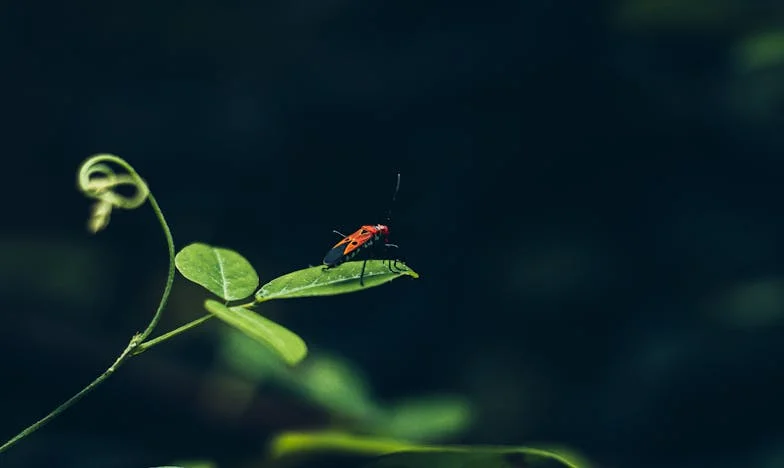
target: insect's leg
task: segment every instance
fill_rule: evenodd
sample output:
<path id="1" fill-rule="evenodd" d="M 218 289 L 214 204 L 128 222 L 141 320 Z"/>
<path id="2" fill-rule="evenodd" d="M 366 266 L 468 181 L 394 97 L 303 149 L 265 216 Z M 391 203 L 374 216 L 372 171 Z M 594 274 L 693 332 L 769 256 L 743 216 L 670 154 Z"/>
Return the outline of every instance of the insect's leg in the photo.
<path id="1" fill-rule="evenodd" d="M 404 270 L 400 269 L 397 265 L 398 261 L 396 257 L 394 259 L 392 258 L 387 258 L 388 266 L 389 270 L 394 272 L 395 271 L 399 272 Z M 387 243 L 385 243 L 384 246 L 386 248 L 399 248 L 399 246 L 395 244 Z"/>
<path id="2" fill-rule="evenodd" d="M 344 238 L 347 237 L 346 235 L 336 230 L 333 230 L 333 234 L 334 233 Z"/>
<path id="3" fill-rule="evenodd" d="M 367 260 L 366 258 L 363 262 L 360 277 L 360 285 L 364 287 L 364 280 L 363 280 L 365 268 L 366 266 Z"/>

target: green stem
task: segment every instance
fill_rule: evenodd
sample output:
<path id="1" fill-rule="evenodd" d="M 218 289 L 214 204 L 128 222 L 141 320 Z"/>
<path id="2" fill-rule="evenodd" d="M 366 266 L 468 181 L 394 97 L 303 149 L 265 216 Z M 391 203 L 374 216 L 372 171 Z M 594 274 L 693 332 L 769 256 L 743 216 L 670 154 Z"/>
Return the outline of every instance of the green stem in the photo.
<path id="1" fill-rule="evenodd" d="M 137 355 L 142 353 L 152 347 L 197 326 L 213 317 L 212 313 L 192 321 L 173 330 L 148 341 L 139 344 L 132 354 Z"/>
<path id="2" fill-rule="evenodd" d="M 152 332 L 157 325 L 168 300 L 173 284 L 175 273 L 175 248 L 172 234 L 160 208 L 151 192 L 148 197 L 151 206 L 163 230 L 166 239 L 169 259 L 169 263 L 165 288 L 157 309 L 152 319 L 147 327 L 140 335 L 140 342 L 143 342 Z"/>
<path id="3" fill-rule="evenodd" d="M 129 358 L 135 355 L 134 351 L 152 332 L 157 324 L 168 300 L 173 283 L 175 271 L 175 259 L 174 242 L 168 225 L 154 197 L 149 193 L 148 199 L 163 229 L 168 248 L 169 260 L 169 266 L 165 289 L 157 309 L 150 323 L 142 333 L 134 335 L 125 349 L 108 369 L 83 389 L 42 418 L 19 433 L 0 447 L 0 453 L 4 452 L 22 439 L 36 431 L 77 402 L 109 377 Z M 116 161 L 138 177 L 133 168 L 123 161 Z"/>
<path id="4" fill-rule="evenodd" d="M 42 427 L 64 411 L 68 409 L 114 373 L 114 372 L 126 359 L 132 355 L 131 353 L 138 344 L 138 335 L 135 335 L 124 350 L 107 370 L 92 382 L 80 391 L 47 415 L 22 431 L 0 447 L 0 454 L 14 445 L 19 441 Z"/>

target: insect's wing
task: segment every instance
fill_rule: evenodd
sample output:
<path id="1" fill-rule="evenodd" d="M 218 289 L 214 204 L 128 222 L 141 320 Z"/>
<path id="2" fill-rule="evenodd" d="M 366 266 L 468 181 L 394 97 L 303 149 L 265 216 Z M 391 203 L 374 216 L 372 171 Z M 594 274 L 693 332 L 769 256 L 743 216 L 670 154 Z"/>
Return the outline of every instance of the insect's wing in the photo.
<path id="1" fill-rule="evenodd" d="M 374 232 L 367 229 L 363 225 L 363 228 L 361 228 L 357 231 L 349 236 L 345 240 L 345 248 L 343 254 L 347 255 L 360 247 L 370 240 L 373 236 Z M 334 247 L 338 247 L 343 241 L 339 243 Z"/>
<path id="2" fill-rule="evenodd" d="M 323 261 L 324 265 L 333 265 L 345 255 L 345 250 L 347 249 L 347 245 L 351 242 L 350 236 L 345 238 L 339 242 L 325 254 Z"/>
<path id="3" fill-rule="evenodd" d="M 323 261 L 327 265 L 331 265 L 335 263 L 343 257 L 349 254 L 360 247 L 373 237 L 374 232 L 363 227 L 340 241 L 327 252 Z"/>

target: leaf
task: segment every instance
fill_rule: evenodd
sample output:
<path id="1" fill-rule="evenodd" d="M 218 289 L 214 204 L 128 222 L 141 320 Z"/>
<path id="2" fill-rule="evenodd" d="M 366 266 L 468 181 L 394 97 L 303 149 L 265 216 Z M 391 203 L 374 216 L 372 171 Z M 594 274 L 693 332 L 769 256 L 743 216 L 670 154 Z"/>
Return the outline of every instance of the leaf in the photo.
<path id="1" fill-rule="evenodd" d="M 291 369 L 281 360 L 279 354 L 271 349 L 268 344 L 261 344 L 256 340 L 232 327 L 225 327 L 220 335 L 220 340 L 219 354 L 227 366 L 246 379 L 257 383 L 268 380 L 287 382 L 293 378 L 288 373 Z"/>
<path id="2" fill-rule="evenodd" d="M 398 452 L 386 455 L 362 465 L 362 468 L 452 468 L 456 467 L 465 468 L 586 468 L 588 467 L 575 465 L 554 453 L 530 448 L 485 449 L 480 447 L 472 448 L 465 447 L 458 449 L 447 448 L 431 450 L 418 450 Z"/>
<path id="3" fill-rule="evenodd" d="M 182 275 L 191 281 L 202 286 L 219 297 L 227 301 L 242 299 L 250 296 L 260 283 L 257 273 L 246 259 L 236 252 L 232 250 L 214 247 L 201 243 L 193 243 L 182 249 L 175 257 L 175 264 Z"/>
<path id="4" fill-rule="evenodd" d="M 391 408 L 389 416 L 380 422 L 380 428 L 385 434 L 409 440 L 432 440 L 454 435 L 463 431 L 471 421 L 471 412 L 469 404 L 462 398 L 447 396 L 431 396 L 424 398 L 418 398 L 399 403 Z"/>
<path id="5" fill-rule="evenodd" d="M 394 439 L 369 437 L 331 431 L 323 432 L 288 432 L 280 434 L 273 439 L 270 446 L 270 454 L 273 459 L 281 461 L 288 459 L 302 459 L 304 454 L 308 454 L 312 457 L 329 453 L 340 453 L 368 456 L 367 463 L 358 465 L 367 468 L 523 468 L 591 468 L 587 463 L 571 453 L 532 447 L 496 446 L 456 446 L 420 445 Z"/>
<path id="6" fill-rule="evenodd" d="M 754 71 L 768 68 L 772 68 L 784 63 L 784 31 L 775 30 L 757 33 L 743 39 L 738 47 L 738 61 L 743 71 Z"/>
<path id="7" fill-rule="evenodd" d="M 186 461 L 182 461 L 178 462 L 178 466 L 180 466 L 183 468 L 218 468 L 218 466 L 215 462 L 204 460 L 190 460 Z"/>
<path id="8" fill-rule="evenodd" d="M 150 467 L 153 468 L 217 468 L 217 466 L 214 462 L 198 460 L 199 461 L 181 461 L 174 465 L 168 466 Z"/>
<path id="9" fill-rule="evenodd" d="M 310 452 L 349 452 L 374 456 L 412 449 L 415 445 L 396 439 L 358 436 L 346 433 L 334 431 L 321 431 L 319 432 L 285 432 L 274 437 L 270 445 L 270 453 L 273 458 L 281 458 L 286 456 Z"/>
<path id="10" fill-rule="evenodd" d="M 268 347 L 279 354 L 289 365 L 294 365 L 301 361 L 307 354 L 307 346 L 299 336 L 282 326 L 252 311 L 240 306 L 229 307 L 209 298 L 205 303 L 205 308 L 217 317 L 256 341 Z"/>
<path id="11" fill-rule="evenodd" d="M 363 261 L 346 262 L 337 267 L 326 269 L 322 266 L 317 266 L 293 272 L 274 279 L 263 286 L 255 294 L 256 301 L 261 302 L 276 299 L 344 294 L 380 285 L 405 275 L 418 278 L 418 274 L 399 261 L 391 269 L 388 260 L 368 260 L 363 276 L 364 286 L 360 285 L 360 277 Z"/>
<path id="12" fill-rule="evenodd" d="M 331 412 L 358 418 L 364 418 L 377 415 L 380 411 L 371 398 L 369 390 L 365 379 L 358 370 L 345 361 L 334 357 L 321 355 L 311 359 L 306 367 L 301 370 L 300 376 L 300 383 L 307 396 L 314 401 L 326 407 Z"/>

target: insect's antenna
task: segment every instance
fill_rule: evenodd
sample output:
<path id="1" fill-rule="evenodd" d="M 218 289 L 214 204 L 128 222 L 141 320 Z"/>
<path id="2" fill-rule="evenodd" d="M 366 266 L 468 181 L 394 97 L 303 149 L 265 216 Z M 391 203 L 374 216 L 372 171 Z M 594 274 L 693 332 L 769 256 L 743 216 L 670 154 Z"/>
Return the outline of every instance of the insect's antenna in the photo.
<path id="1" fill-rule="evenodd" d="M 400 186 L 401 175 L 398 171 L 396 184 L 391 203 L 387 213 L 387 223 L 388 225 L 391 220 L 392 212 L 392 208 L 396 200 L 396 197 L 398 193 Z"/>

